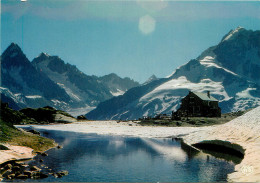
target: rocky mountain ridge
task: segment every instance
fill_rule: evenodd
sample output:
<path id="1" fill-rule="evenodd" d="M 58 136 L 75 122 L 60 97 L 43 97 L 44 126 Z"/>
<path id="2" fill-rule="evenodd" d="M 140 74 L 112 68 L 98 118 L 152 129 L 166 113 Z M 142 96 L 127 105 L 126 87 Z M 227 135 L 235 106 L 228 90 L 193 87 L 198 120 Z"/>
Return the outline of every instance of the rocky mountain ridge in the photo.
<path id="1" fill-rule="evenodd" d="M 128 78 L 121 78 L 115 74 L 112 74 L 101 77 L 87 75 L 79 70 L 77 67 L 65 62 L 58 56 L 51 56 L 45 53 L 42 53 L 31 62 L 30 62 L 17 44 L 13 43 L 3 52 L 1 59 L 1 75 L 2 81 L 0 89 L 3 101 L 9 103 L 11 107 L 18 109 L 26 107 L 31 107 L 36 108 L 44 106 L 51 106 L 61 110 L 70 111 L 80 108 L 81 115 L 82 114 L 96 107 L 98 103 L 119 95 L 121 95 L 130 88 L 137 86 L 140 84 Z M 80 113 L 74 114 L 79 115 Z"/>

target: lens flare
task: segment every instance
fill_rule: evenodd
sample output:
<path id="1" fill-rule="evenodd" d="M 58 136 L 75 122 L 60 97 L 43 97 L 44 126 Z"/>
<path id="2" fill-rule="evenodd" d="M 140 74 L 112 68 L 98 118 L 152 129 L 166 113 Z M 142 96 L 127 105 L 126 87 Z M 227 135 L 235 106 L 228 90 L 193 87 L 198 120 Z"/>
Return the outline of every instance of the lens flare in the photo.
<path id="1" fill-rule="evenodd" d="M 144 34 L 148 34 L 152 33 L 155 29 L 156 23 L 155 19 L 149 15 L 146 15 L 142 17 L 139 20 L 139 30 Z"/>

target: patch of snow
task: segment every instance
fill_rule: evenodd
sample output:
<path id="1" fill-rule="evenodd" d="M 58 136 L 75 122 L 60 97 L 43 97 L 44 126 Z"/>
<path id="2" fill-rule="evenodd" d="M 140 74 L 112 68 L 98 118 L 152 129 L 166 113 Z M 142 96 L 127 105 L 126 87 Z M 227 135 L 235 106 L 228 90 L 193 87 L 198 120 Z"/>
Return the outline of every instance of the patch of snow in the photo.
<path id="1" fill-rule="evenodd" d="M 19 103 L 26 104 L 24 96 L 20 93 L 15 94 L 11 92 L 8 88 L 0 87 L 0 93 L 1 93 L 7 97 L 11 98 L 14 102 L 18 104 Z"/>
<path id="2" fill-rule="evenodd" d="M 254 88 L 247 88 L 247 89 L 236 94 L 237 97 L 242 98 L 256 98 L 254 97 L 250 94 L 250 91 L 255 91 L 258 89 Z"/>
<path id="3" fill-rule="evenodd" d="M 97 107 L 91 107 L 87 105 L 85 107 L 79 108 L 72 108 L 68 110 L 65 111 L 74 117 L 76 117 L 80 115 L 84 115 L 91 111 L 95 109 Z"/>
<path id="4" fill-rule="evenodd" d="M 122 115 L 125 114 L 129 112 L 129 110 L 124 112 L 120 115 Z"/>
<path id="5" fill-rule="evenodd" d="M 65 85 L 61 83 L 57 83 L 60 87 L 64 89 L 69 96 L 77 101 L 81 101 L 80 97 L 73 93 L 73 91 L 69 88 L 65 86 Z"/>
<path id="6" fill-rule="evenodd" d="M 252 108 L 259 106 L 260 106 L 260 98 L 252 96 L 250 93 L 250 91 L 255 91 L 258 89 L 254 88 L 247 88 L 247 89 L 236 94 L 236 102 L 235 102 L 233 107 L 233 111 L 242 111 L 247 109 Z"/>
<path id="7" fill-rule="evenodd" d="M 117 116 L 120 114 L 116 114 L 114 115 L 109 119 L 112 120 Z"/>
<path id="8" fill-rule="evenodd" d="M 201 64 L 207 67 L 214 67 L 225 70 L 227 72 L 237 76 L 237 74 L 225 68 L 221 67 L 220 66 L 216 64 L 215 58 L 210 56 L 207 56 L 202 59 L 200 61 Z"/>
<path id="9" fill-rule="evenodd" d="M 26 98 L 33 99 L 38 99 L 43 97 L 39 95 L 32 95 L 30 96 L 25 96 Z"/>
<path id="10" fill-rule="evenodd" d="M 232 111 L 234 112 L 239 111 L 243 111 L 248 109 L 253 108 L 260 106 L 260 98 L 247 98 L 249 99 L 244 98 L 242 99 L 237 99 L 233 106 Z"/>
<path id="11" fill-rule="evenodd" d="M 229 40 L 237 33 L 242 29 L 243 29 L 243 28 L 239 26 L 238 28 L 232 31 L 230 31 L 232 32 L 228 34 L 230 35 L 227 35 L 223 41 L 225 41 Z"/>
<path id="12" fill-rule="evenodd" d="M 66 102 L 61 101 L 54 99 L 50 100 L 52 101 L 54 105 L 67 104 Z"/>
<path id="13" fill-rule="evenodd" d="M 118 88 L 116 92 L 110 91 L 110 93 L 114 96 L 119 96 L 124 94 L 125 92 L 119 89 Z"/>
<path id="14" fill-rule="evenodd" d="M 54 72 L 48 68 L 48 65 L 49 61 L 44 61 L 46 62 L 41 62 L 37 64 L 37 67 L 41 69 L 50 79 L 56 83 L 62 88 L 63 88 L 73 101 L 77 102 L 82 101 L 85 99 L 89 98 L 89 94 L 85 92 L 84 92 L 76 86 L 76 85 L 69 81 L 68 77 L 66 72 L 62 74 L 58 73 L 59 72 Z"/>
<path id="15" fill-rule="evenodd" d="M 147 117 L 149 114 L 150 109 L 148 109 L 143 115 L 143 116 Z"/>
<path id="16" fill-rule="evenodd" d="M 49 57 L 50 55 L 46 53 L 42 53 L 46 56 Z"/>
<path id="17" fill-rule="evenodd" d="M 147 101 L 152 100 L 155 98 L 162 98 L 168 95 L 165 94 L 173 94 L 176 96 L 184 96 L 183 90 L 191 90 L 197 92 L 204 92 L 209 91 L 213 94 L 218 95 L 222 95 L 225 100 L 231 99 L 230 98 L 226 92 L 221 82 L 215 82 L 209 79 L 202 79 L 200 83 L 193 83 L 187 80 L 186 76 L 182 76 L 176 79 L 173 79 L 159 86 L 152 91 L 142 97 L 139 101 Z"/>

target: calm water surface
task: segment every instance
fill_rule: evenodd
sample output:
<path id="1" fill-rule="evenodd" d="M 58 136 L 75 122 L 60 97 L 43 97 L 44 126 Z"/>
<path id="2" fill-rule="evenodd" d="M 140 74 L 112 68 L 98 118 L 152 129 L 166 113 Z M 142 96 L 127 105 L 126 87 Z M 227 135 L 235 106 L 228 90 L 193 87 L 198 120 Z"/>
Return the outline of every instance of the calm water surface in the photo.
<path id="1" fill-rule="evenodd" d="M 182 146 L 180 142 L 169 139 L 154 139 L 131 137 L 112 136 L 69 132 L 46 130 L 41 130 L 42 135 L 49 138 L 52 138 L 64 148 L 60 149 L 52 149 L 48 151 L 48 157 L 35 157 L 37 163 L 39 158 L 45 161 L 42 163 L 55 171 L 68 170 L 70 174 L 59 179 L 52 176 L 36 181 L 47 182 L 107 182 L 117 181 L 122 182 L 159 182 L 208 182 L 225 181 L 227 178 L 227 174 L 234 171 L 234 164 L 232 163 L 199 153 L 194 152 Z M 26 182 L 37 180 L 25 180 Z"/>

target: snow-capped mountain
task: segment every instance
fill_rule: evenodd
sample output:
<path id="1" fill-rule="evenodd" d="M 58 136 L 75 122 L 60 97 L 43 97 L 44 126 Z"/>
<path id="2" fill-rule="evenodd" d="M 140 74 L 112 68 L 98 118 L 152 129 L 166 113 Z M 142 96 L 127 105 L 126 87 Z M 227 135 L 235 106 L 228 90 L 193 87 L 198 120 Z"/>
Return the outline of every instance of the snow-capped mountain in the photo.
<path id="1" fill-rule="evenodd" d="M 7 102 L 15 108 L 15 109 L 27 107 L 42 107 L 48 105 L 70 112 L 75 115 L 86 113 L 96 107 L 100 102 L 122 94 L 132 87 L 138 86 L 140 84 L 128 78 L 121 78 L 115 74 L 112 74 L 101 77 L 93 76 L 88 76 L 79 70 L 74 66 L 64 62 L 62 59 L 57 56 L 51 56 L 45 53 L 42 53 L 31 62 L 26 57 L 19 46 L 16 44 L 12 43 L 4 52 L 1 57 L 1 75 L 2 81 L 0 90 L 2 102 Z"/>
<path id="2" fill-rule="evenodd" d="M 38 57 L 33 60 L 32 63 L 37 70 L 47 75 L 50 79 L 56 83 L 62 88 L 64 89 L 76 106 L 74 107 L 83 107 L 85 106 L 94 107 L 100 102 L 111 98 L 115 96 L 121 95 L 130 88 L 134 87 L 140 84 L 134 81 L 129 78 L 121 78 L 115 74 L 110 74 L 102 77 L 92 76 L 87 75 L 82 72 L 74 66 L 64 62 L 62 59 L 57 56 L 50 56 L 45 53 L 41 53 Z"/>
<path id="3" fill-rule="evenodd" d="M 34 103 L 37 106 L 41 104 L 46 105 L 52 105 L 56 107 L 62 107 L 58 105 L 54 105 L 53 100 L 60 101 L 67 104 L 70 100 L 70 98 L 62 88 L 61 88 L 44 74 L 39 72 L 33 67 L 31 63 L 26 57 L 20 48 L 17 44 L 12 43 L 4 52 L 1 57 L 1 86 L 3 90 L 1 90 L 1 96 L 2 95 L 9 93 L 12 97 L 12 95 L 19 98 L 17 105 L 21 104 L 27 106 L 31 106 L 30 103 Z M 5 97 L 10 99 L 6 94 Z M 3 91 L 10 91 L 8 92 L 2 92 Z M 15 98 L 11 97 L 11 99 Z"/>
<path id="4" fill-rule="evenodd" d="M 115 96 L 123 95 L 125 92 L 131 88 L 141 85 L 137 82 L 136 82 L 128 77 L 122 78 L 118 76 L 114 73 L 112 73 L 98 78 L 98 81 L 106 86 L 109 90 L 112 95 Z"/>
<path id="5" fill-rule="evenodd" d="M 69 64 L 65 64 L 63 60 L 57 56 L 50 56 L 47 54 L 42 53 L 32 61 L 32 63 L 36 69 L 40 72 L 45 74 L 54 82 L 66 91 L 70 98 L 72 102 L 77 106 L 74 107 L 81 107 L 85 104 L 89 106 L 93 106 L 97 105 L 101 101 L 103 101 L 112 97 L 112 94 L 108 91 L 106 87 L 101 84 L 97 82 L 97 77 L 93 76 L 87 76 L 82 72 L 78 70 L 75 66 Z"/>
<path id="6" fill-rule="evenodd" d="M 227 112 L 247 109 L 251 107 L 255 107 L 260 105 L 260 31 L 252 31 L 240 27 L 229 32 L 221 41 L 217 46 L 211 47 L 205 51 L 196 59 L 190 61 L 177 69 L 168 77 L 163 79 L 159 79 L 149 83 L 132 89 L 128 91 L 122 96 L 108 100 L 99 104 L 97 108 L 86 115 L 90 119 L 136 119 L 143 116 L 153 116 L 159 113 L 170 113 L 177 110 L 180 104 L 180 100 L 187 95 L 189 90 L 197 92 L 205 92 L 210 91 L 213 96 L 219 100 L 223 112 Z"/>

